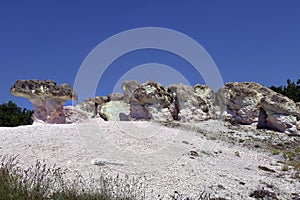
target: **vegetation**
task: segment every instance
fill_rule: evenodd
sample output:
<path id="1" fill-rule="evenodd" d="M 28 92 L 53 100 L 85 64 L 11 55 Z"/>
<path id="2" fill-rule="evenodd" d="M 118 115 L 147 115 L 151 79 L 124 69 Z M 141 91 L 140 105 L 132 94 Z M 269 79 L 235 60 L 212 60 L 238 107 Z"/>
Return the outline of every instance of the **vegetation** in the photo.
<path id="1" fill-rule="evenodd" d="M 11 101 L 7 102 L 9 103 L 2 103 L 0 106 L 0 126 L 11 127 L 13 127 L 23 125 L 28 125 L 32 124 L 33 121 L 32 118 L 33 111 L 18 107 L 16 104 Z"/>
<path id="2" fill-rule="evenodd" d="M 50 168 L 38 161 L 37 161 L 36 165 L 24 170 L 19 167 L 15 156 L 11 157 L 3 156 L 0 155 L 0 200 L 58 200 L 102 200 L 113 199 L 120 200 L 143 199 L 142 193 L 138 193 L 135 191 L 143 191 L 138 189 L 137 182 L 130 182 L 128 185 L 128 180 L 119 178 L 105 178 L 101 175 L 99 179 L 91 183 L 87 183 L 83 177 L 77 174 L 76 181 L 71 181 L 65 178 L 65 171 L 55 166 Z"/>
<path id="3" fill-rule="evenodd" d="M 77 171 L 75 181 L 68 178 L 68 170 L 64 170 L 54 165 L 53 167 L 49 167 L 38 160 L 35 165 L 28 168 L 21 167 L 18 162 L 17 156 L 4 156 L 0 155 L 0 200 L 134 200 L 138 199 L 142 200 L 146 199 L 145 192 L 147 185 L 145 185 L 146 177 L 140 177 L 131 179 L 126 175 L 122 177 L 118 175 L 114 178 L 101 171 L 98 178 L 96 177 L 89 177 L 88 180 L 83 178 Z M 175 191 L 173 195 L 165 196 L 158 195 L 159 198 L 174 200 L 209 200 L 224 200 L 227 198 L 216 198 L 211 196 L 211 194 L 205 191 L 200 191 L 196 197 L 187 197 Z"/>
<path id="4" fill-rule="evenodd" d="M 281 86 L 283 85 L 276 87 L 278 86 L 271 86 L 270 89 L 283 95 L 288 97 L 296 102 L 300 102 L 300 79 L 297 80 L 297 82 L 294 82 L 289 79 L 287 81 L 287 85 Z"/>

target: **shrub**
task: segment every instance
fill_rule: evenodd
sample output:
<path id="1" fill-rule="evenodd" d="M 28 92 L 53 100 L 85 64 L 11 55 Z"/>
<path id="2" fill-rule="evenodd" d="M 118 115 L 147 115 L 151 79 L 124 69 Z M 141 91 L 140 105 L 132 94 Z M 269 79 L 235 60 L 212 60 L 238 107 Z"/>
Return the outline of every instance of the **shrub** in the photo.
<path id="1" fill-rule="evenodd" d="M 23 125 L 28 125 L 32 124 L 33 120 L 32 119 L 33 111 L 18 107 L 16 104 L 11 101 L 7 102 L 9 103 L 2 103 L 0 106 L 0 126 L 9 127 L 13 127 Z"/>
<path id="2" fill-rule="evenodd" d="M 283 165 L 281 170 L 284 171 L 288 171 L 289 170 L 289 166 L 286 164 Z"/>
<path id="3" fill-rule="evenodd" d="M 76 176 L 76 180 L 72 181 L 66 178 L 65 174 L 67 171 L 55 166 L 49 168 L 44 164 L 38 161 L 35 163 L 37 164 L 26 169 L 19 167 L 16 156 L 0 156 L 0 200 L 80 200 L 104 200 L 109 199 L 122 200 L 145 199 L 141 196 L 143 188 L 135 188 L 137 182 L 132 182 L 133 186 L 128 185 L 127 180 L 119 178 L 105 177 L 100 175 L 100 179 L 90 183 L 86 182 L 84 178 L 79 174 Z"/>

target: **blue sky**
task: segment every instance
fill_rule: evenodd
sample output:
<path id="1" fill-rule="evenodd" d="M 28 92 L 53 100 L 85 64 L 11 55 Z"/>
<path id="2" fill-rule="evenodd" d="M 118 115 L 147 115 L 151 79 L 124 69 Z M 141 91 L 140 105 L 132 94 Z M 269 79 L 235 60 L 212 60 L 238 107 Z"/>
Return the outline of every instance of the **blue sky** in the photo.
<path id="1" fill-rule="evenodd" d="M 27 99 L 13 97 L 8 91 L 17 79 L 52 79 L 59 83 L 67 83 L 73 85 L 78 69 L 86 57 L 99 43 L 116 34 L 129 29 L 144 27 L 162 27 L 182 32 L 195 40 L 203 46 L 215 62 L 225 82 L 236 81 L 255 81 L 267 86 L 284 84 L 287 78 L 294 80 L 300 78 L 300 1 L 252 0 L 244 1 L 234 0 L 218 1 L 214 0 L 206 1 L 197 0 L 183 1 L 173 0 L 133 1 L 129 0 L 109 1 L 0 1 L 0 65 L 1 69 L 0 80 L 0 101 L 4 102 L 12 100 L 21 106 L 31 108 L 31 104 Z M 115 81 L 124 73 L 134 66 L 151 62 L 160 63 L 179 68 L 179 71 L 190 79 L 192 84 L 204 82 L 190 69 L 190 65 L 171 53 L 155 50 L 140 50 L 121 57 L 108 68 L 102 81 L 106 84 L 96 90 L 98 95 L 105 95 L 111 92 Z"/>

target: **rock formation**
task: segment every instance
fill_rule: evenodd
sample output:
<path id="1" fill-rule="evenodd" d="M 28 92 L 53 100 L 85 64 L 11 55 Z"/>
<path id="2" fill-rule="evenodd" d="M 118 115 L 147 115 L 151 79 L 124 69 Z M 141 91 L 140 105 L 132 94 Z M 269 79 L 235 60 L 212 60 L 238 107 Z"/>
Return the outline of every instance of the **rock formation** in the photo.
<path id="1" fill-rule="evenodd" d="M 116 93 L 105 96 L 97 96 L 93 98 L 88 98 L 74 107 L 70 106 L 64 107 L 66 100 L 77 100 L 77 93 L 67 84 L 57 85 L 54 81 L 48 80 L 43 81 L 35 80 L 19 80 L 12 86 L 11 91 L 13 95 L 27 98 L 33 103 L 35 123 L 70 123 L 86 121 L 89 118 L 100 117 L 106 120 L 111 121 L 144 120 L 169 121 L 178 120 L 184 122 L 197 122 L 209 119 L 215 119 L 219 117 L 241 124 L 256 124 L 258 128 L 264 128 L 293 134 L 300 130 L 300 102 L 296 103 L 290 99 L 269 89 L 257 83 L 251 82 L 237 82 L 227 83 L 215 94 L 209 86 L 198 84 L 194 86 L 190 86 L 182 84 L 173 84 L 167 87 L 163 86 L 158 83 L 151 81 L 141 84 L 136 81 L 131 80 L 123 82 L 122 87 L 124 94 Z"/>
<path id="2" fill-rule="evenodd" d="M 300 121 L 297 121 L 296 123 L 296 127 L 299 132 L 300 130 Z"/>
<path id="3" fill-rule="evenodd" d="M 163 86 L 158 83 L 151 81 L 149 81 L 139 86 L 134 92 L 133 92 L 129 102 L 130 104 L 130 117 L 134 119 L 145 119 L 149 120 L 150 119 L 160 121 L 167 121 L 177 119 L 178 115 L 178 111 L 175 102 L 176 95 L 169 89 Z"/>
<path id="4" fill-rule="evenodd" d="M 83 102 L 78 103 L 75 107 L 81 110 L 86 112 L 89 118 L 99 117 L 100 109 L 101 111 L 101 106 L 109 101 L 107 96 L 97 96 L 93 98 L 89 98 L 85 99 Z"/>
<path id="5" fill-rule="evenodd" d="M 300 113 L 300 102 L 297 102 L 296 105 L 297 112 Z M 300 121 L 300 115 L 297 116 L 297 121 Z"/>
<path id="6" fill-rule="evenodd" d="M 67 100 L 76 100 L 77 96 L 76 92 L 72 89 L 70 85 L 66 84 L 57 85 L 54 81 L 48 80 L 43 81 L 35 80 L 18 80 L 12 87 L 10 91 L 12 95 L 28 98 L 32 103 L 34 107 L 34 116 L 35 120 L 41 121 L 46 123 L 55 124 L 66 123 L 66 118 L 63 111 L 64 105 Z"/>
<path id="7" fill-rule="evenodd" d="M 87 113 L 87 114 L 90 118 L 95 116 L 97 114 L 96 110 L 97 111 L 95 104 L 94 98 L 86 98 L 84 101 L 77 104 L 76 105 L 75 107 L 78 109 L 79 109 Z"/>
<path id="8" fill-rule="evenodd" d="M 251 82 L 238 83 L 237 81 L 232 83 L 226 83 L 217 93 L 221 106 L 222 111 L 223 111 L 222 115 L 231 120 L 241 124 L 251 124 L 257 122 L 257 128 L 267 128 L 275 130 L 282 132 L 289 132 L 293 133 L 296 132 L 296 118 L 299 114 L 296 109 L 296 104 L 292 100 L 265 87 L 257 83 Z"/>
<path id="9" fill-rule="evenodd" d="M 130 108 L 129 104 L 126 103 L 122 101 L 110 101 L 110 102 L 103 104 L 100 111 L 100 116 L 104 119 L 108 121 L 128 121 L 129 119 Z"/>
<path id="10" fill-rule="evenodd" d="M 111 93 L 113 94 L 109 94 L 108 97 L 108 101 L 124 101 L 124 95 L 120 93 Z"/>
<path id="11" fill-rule="evenodd" d="M 212 89 L 207 86 L 200 85 L 198 84 L 193 87 L 187 85 L 181 84 L 173 84 L 169 86 L 170 90 L 176 94 L 176 106 L 178 111 L 179 111 L 178 115 L 178 119 L 183 122 L 193 122 L 206 120 L 211 118 L 215 109 L 214 108 L 214 93 Z"/>
<path id="12" fill-rule="evenodd" d="M 133 93 L 140 85 L 141 84 L 137 81 L 133 80 L 127 80 L 122 84 L 122 88 L 124 95 L 124 99 L 126 103 L 129 103 L 131 97 Z"/>
<path id="13" fill-rule="evenodd" d="M 63 112 L 65 116 L 65 122 L 66 124 L 77 123 L 83 122 L 87 120 L 88 118 L 88 116 L 85 111 L 84 113 L 83 111 L 78 109 L 73 106 L 65 106 L 63 110 Z"/>

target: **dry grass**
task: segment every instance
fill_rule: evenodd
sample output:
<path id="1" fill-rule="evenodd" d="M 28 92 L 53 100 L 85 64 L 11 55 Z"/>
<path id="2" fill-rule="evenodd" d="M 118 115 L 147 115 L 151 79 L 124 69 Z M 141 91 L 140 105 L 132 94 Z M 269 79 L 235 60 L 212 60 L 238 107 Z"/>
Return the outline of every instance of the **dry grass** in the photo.
<path id="1" fill-rule="evenodd" d="M 143 199 L 142 188 L 133 181 L 130 186 L 128 183 L 128 179 L 124 180 L 119 177 L 113 178 L 100 176 L 100 178 L 92 183 L 88 183 L 78 174 L 75 181 L 67 181 L 65 178 L 66 171 L 54 166 L 50 168 L 38 161 L 36 162 L 35 166 L 32 166 L 24 170 L 19 167 L 16 156 L 0 156 L 0 200 L 46 200 L 50 199 L 63 200 L 100 200 L 115 199 L 120 200 Z"/>

